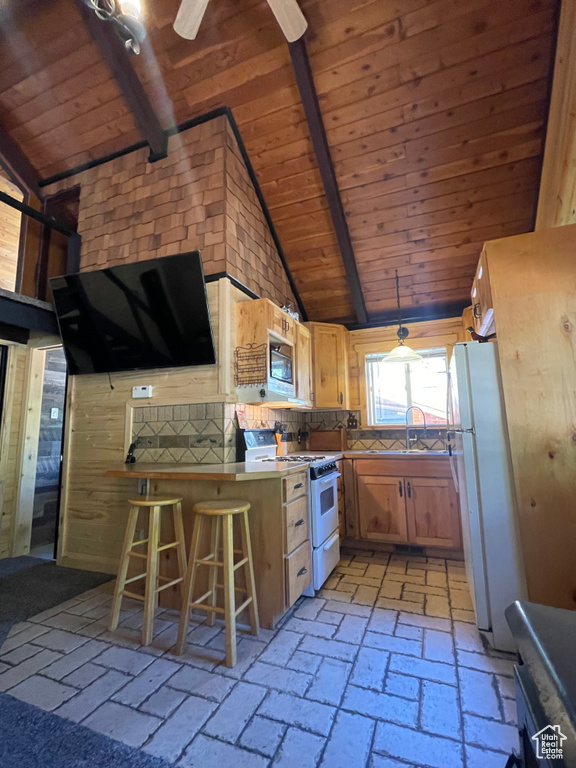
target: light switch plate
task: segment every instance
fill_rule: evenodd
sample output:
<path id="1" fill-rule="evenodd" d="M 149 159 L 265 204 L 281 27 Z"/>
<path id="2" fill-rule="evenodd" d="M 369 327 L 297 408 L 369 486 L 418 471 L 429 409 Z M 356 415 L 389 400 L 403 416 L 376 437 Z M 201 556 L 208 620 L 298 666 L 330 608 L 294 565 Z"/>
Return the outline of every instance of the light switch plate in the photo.
<path id="1" fill-rule="evenodd" d="M 142 385 L 133 387 L 132 392 L 132 396 L 134 399 L 151 398 L 153 393 L 153 385 Z"/>
<path id="2" fill-rule="evenodd" d="M 57 408 L 51 408 L 50 417 L 53 420 L 57 420 L 59 416 L 59 409 Z"/>

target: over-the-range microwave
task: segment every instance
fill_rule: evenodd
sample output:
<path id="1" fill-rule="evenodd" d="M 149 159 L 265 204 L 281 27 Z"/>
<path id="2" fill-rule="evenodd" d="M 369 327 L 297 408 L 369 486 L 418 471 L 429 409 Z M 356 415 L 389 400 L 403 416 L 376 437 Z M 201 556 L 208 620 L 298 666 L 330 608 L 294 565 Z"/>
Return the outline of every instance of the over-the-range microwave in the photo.
<path id="1" fill-rule="evenodd" d="M 292 344 L 271 334 L 269 340 L 267 355 L 267 381 L 258 384 L 240 387 L 237 391 L 239 401 L 251 404 L 262 403 L 281 403 L 287 406 L 306 405 L 305 401 L 296 398 L 296 387 L 295 383 L 296 369 L 295 352 Z"/>

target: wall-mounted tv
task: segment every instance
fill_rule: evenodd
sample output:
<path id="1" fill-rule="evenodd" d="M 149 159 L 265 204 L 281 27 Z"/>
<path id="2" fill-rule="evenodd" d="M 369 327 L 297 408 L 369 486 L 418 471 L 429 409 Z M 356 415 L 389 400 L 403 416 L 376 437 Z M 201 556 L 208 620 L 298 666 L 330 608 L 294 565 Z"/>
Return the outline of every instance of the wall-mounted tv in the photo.
<path id="1" fill-rule="evenodd" d="M 105 373 L 143 369 L 204 365 L 215 363 L 215 352 L 200 251 L 187 253 L 54 278 L 50 282 L 69 372 L 73 374 Z"/>

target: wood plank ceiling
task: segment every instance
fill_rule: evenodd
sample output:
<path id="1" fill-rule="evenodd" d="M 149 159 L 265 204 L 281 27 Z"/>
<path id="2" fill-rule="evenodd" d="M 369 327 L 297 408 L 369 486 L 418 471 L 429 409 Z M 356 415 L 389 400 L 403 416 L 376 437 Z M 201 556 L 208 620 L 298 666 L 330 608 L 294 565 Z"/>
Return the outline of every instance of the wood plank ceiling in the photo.
<path id="1" fill-rule="evenodd" d="M 481 245 L 487 239 L 529 231 L 533 226 L 548 106 L 558 0 L 300 0 L 309 24 L 307 40 L 311 64 L 370 320 L 391 315 L 395 306 L 394 270 L 398 268 L 403 306 L 439 310 L 467 301 Z M 232 108 L 310 319 L 354 321 L 351 297 L 287 47 L 265 0 L 211 0 L 196 42 L 181 40 L 171 28 L 179 0 L 144 0 L 149 40 L 139 58 L 131 59 L 164 128 L 224 105 Z M 74 0 L 35 3 L 34 12 L 4 20 L 0 44 L 0 122 L 43 178 L 140 140 L 139 132 L 126 102 L 82 20 Z"/>

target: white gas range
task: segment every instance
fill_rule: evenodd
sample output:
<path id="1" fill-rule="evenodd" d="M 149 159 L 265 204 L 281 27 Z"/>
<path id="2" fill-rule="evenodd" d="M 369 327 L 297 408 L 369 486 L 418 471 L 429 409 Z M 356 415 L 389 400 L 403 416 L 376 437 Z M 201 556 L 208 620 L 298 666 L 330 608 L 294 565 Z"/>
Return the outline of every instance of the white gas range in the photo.
<path id="1" fill-rule="evenodd" d="M 266 429 L 239 430 L 237 460 L 248 463 L 259 462 L 273 462 L 307 465 L 309 474 L 310 523 L 312 550 L 312 563 L 313 571 L 311 587 L 304 594 L 313 597 L 315 590 L 319 590 L 336 566 L 340 558 L 340 543 L 338 529 L 338 504 L 337 481 L 340 474 L 337 470 L 336 462 L 329 456 L 313 455 L 299 455 L 277 456 L 274 430 Z"/>

